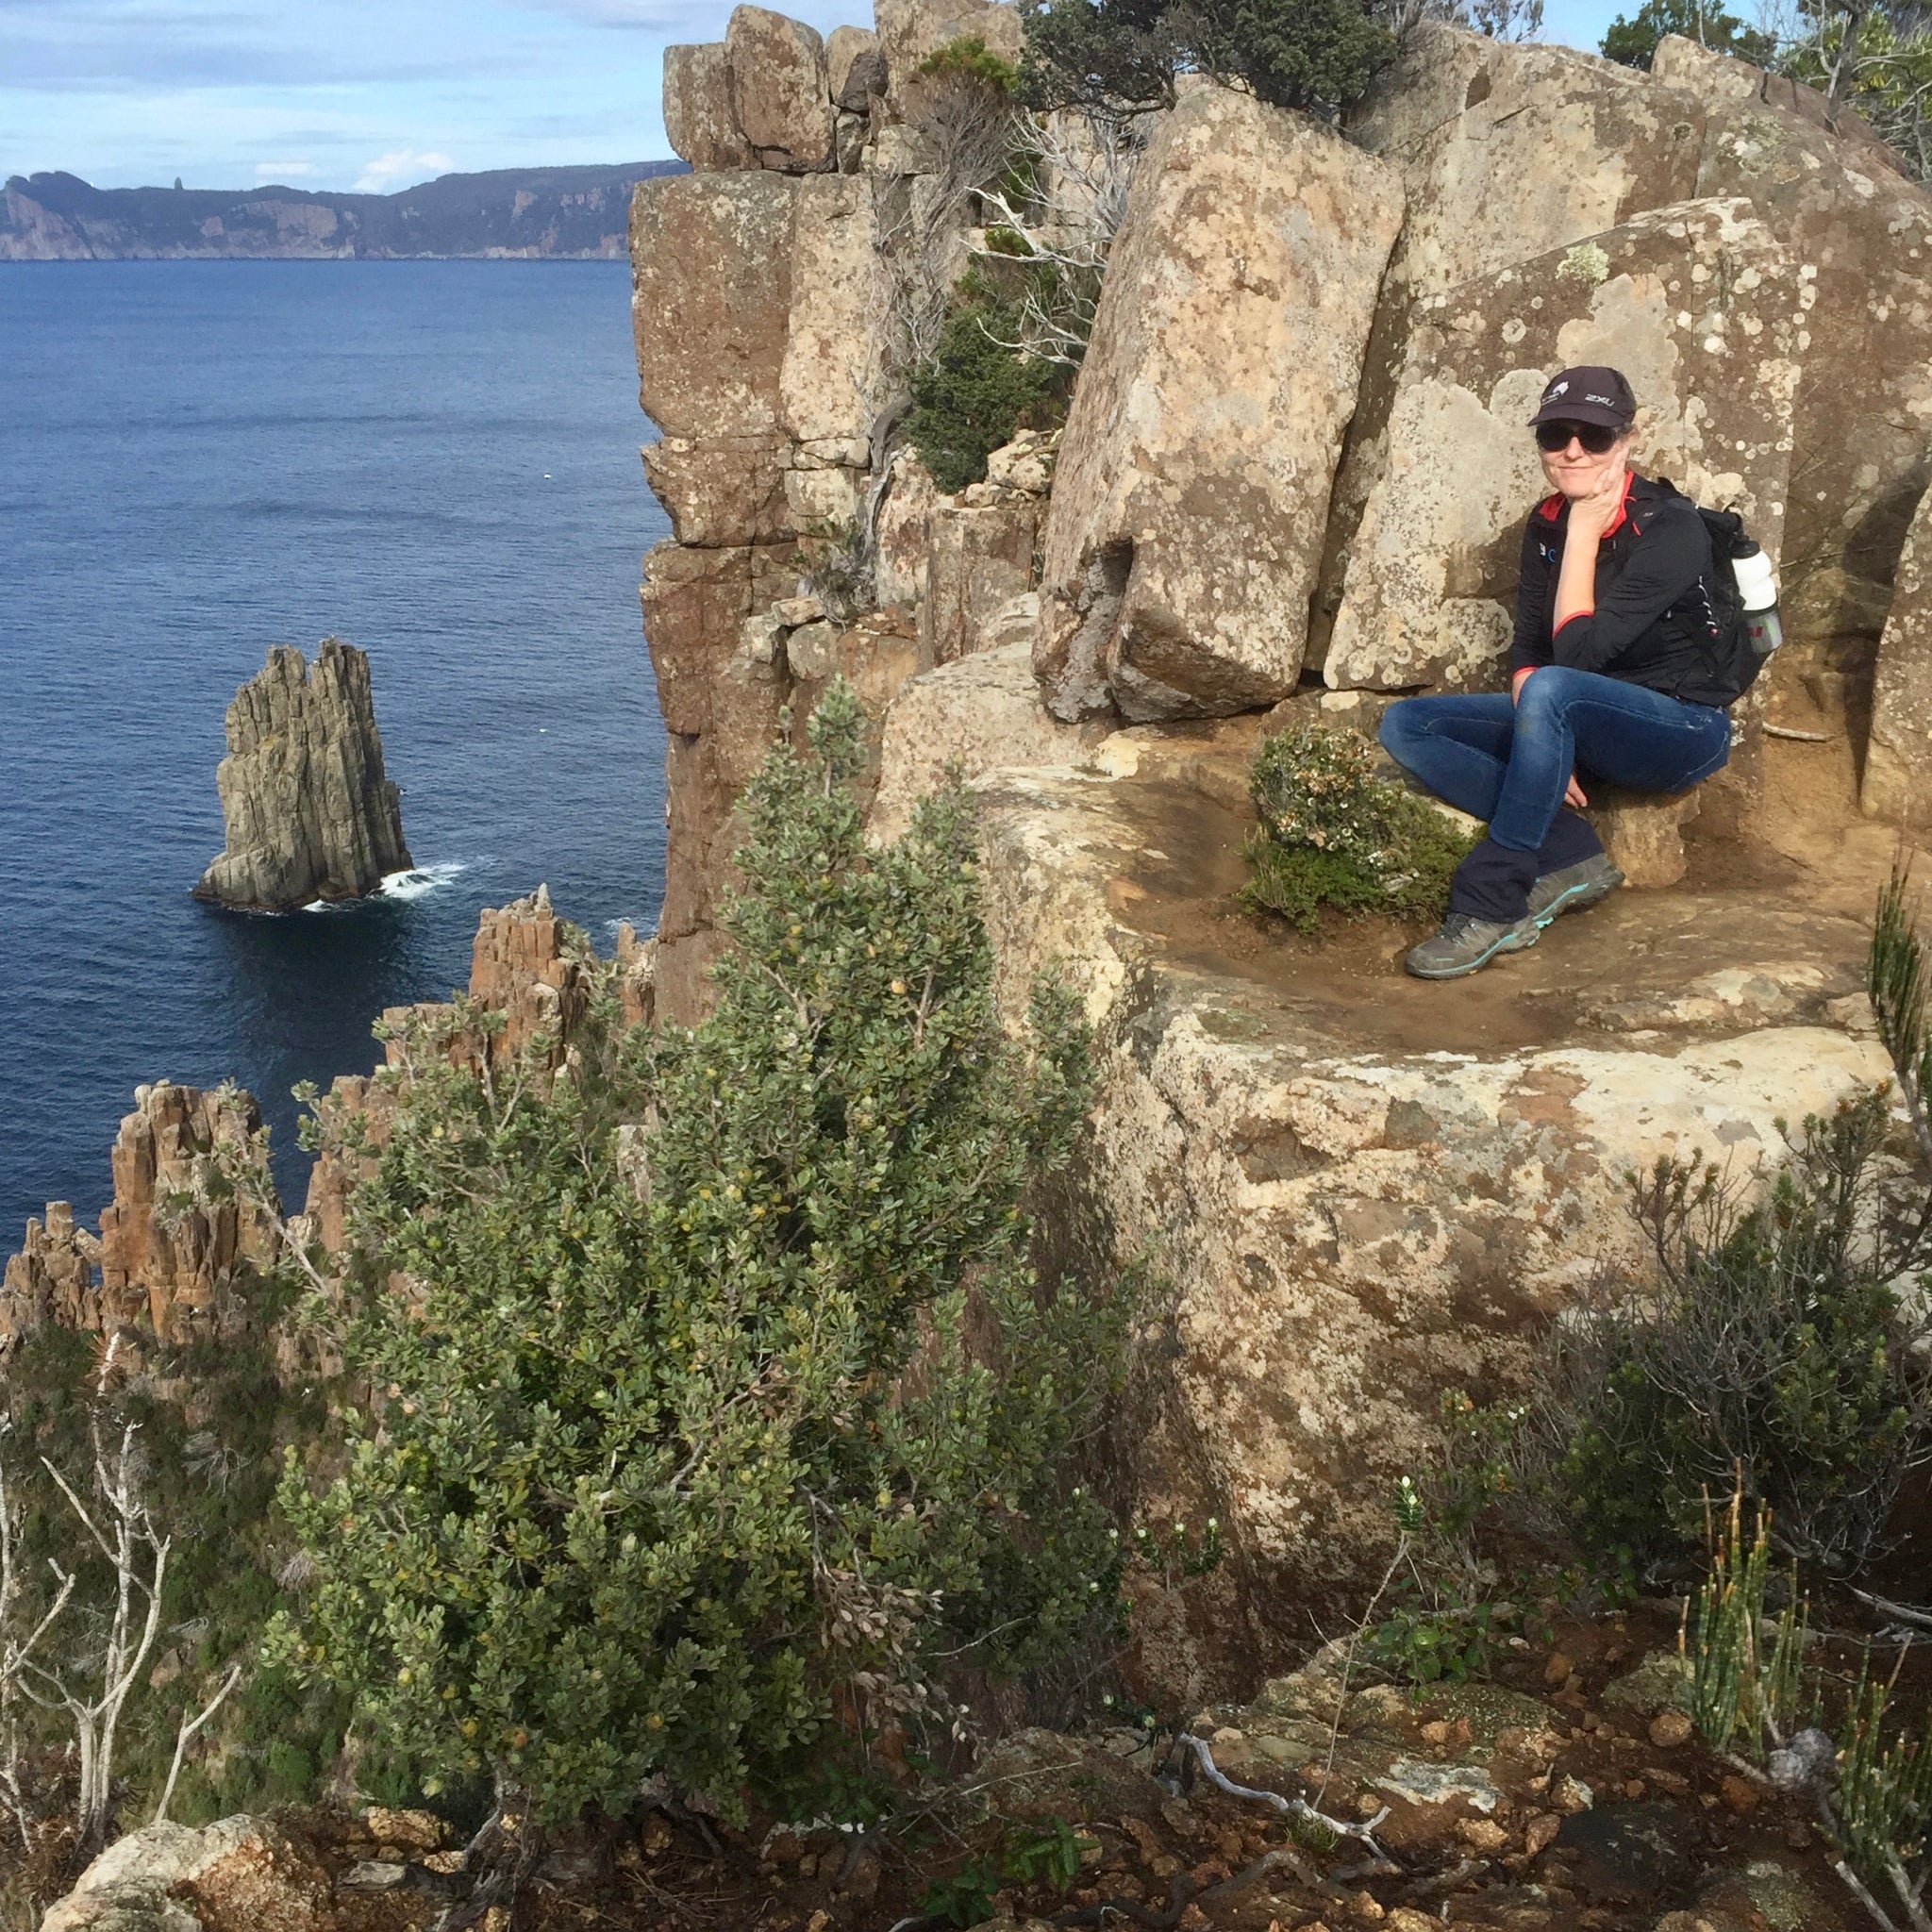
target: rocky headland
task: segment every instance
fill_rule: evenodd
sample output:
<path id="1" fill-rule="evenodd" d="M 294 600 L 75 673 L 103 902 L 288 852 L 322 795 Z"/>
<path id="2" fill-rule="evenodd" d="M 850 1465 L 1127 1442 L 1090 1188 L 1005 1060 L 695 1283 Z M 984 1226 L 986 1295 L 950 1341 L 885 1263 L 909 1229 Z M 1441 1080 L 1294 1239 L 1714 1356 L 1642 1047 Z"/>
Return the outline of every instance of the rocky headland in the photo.
<path id="1" fill-rule="evenodd" d="M 399 789 L 386 775 L 366 654 L 333 638 L 323 641 L 312 668 L 293 646 L 273 646 L 263 670 L 239 689 L 225 718 L 227 752 L 216 771 L 226 842 L 194 889 L 195 896 L 247 910 L 291 911 L 317 901 L 357 898 L 376 891 L 384 877 L 412 866 L 402 833 Z"/>

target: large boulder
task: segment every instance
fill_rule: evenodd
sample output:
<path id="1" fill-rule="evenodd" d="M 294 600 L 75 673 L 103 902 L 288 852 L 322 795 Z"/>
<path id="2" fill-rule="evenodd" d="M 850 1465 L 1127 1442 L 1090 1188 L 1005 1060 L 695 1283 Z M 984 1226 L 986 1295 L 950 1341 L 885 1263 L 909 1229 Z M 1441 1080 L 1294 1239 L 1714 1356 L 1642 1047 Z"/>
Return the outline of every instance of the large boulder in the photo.
<path id="1" fill-rule="evenodd" d="M 1763 546 L 1775 558 L 1783 523 L 1792 408 L 1810 278 L 1741 201 L 1700 201 L 1645 214 L 1623 226 L 1419 302 L 1389 420 L 1388 458 L 1355 537 L 1324 674 L 1330 688 L 1496 687 L 1511 628 L 1523 520 L 1546 490 L 1527 425 L 1547 377 L 1566 363 L 1608 363 L 1625 371 L 1640 400 L 1636 461 L 1710 505 L 1736 505 Z"/>
<path id="2" fill-rule="evenodd" d="M 1922 832 L 1932 827 L 1932 491 L 1921 499 L 1897 566 L 1894 590 L 1878 653 L 1872 697 L 1871 726 L 1859 801 L 1865 813 Z"/>
<path id="3" fill-rule="evenodd" d="M 1380 275 L 1402 216 L 1394 171 L 1312 121 L 1215 86 L 1191 90 L 1157 133 L 1139 166 L 1062 442 L 1045 531 L 1037 665 L 1055 714 L 1070 721 L 1115 707 L 1132 719 L 1222 715 L 1269 703 L 1293 690 L 1302 664 L 1307 611 L 1341 443 L 1351 411 Z"/>
<path id="4" fill-rule="evenodd" d="M 763 8 L 740 4 L 730 15 L 724 45 L 728 93 L 735 124 L 762 167 L 791 172 L 810 172 L 829 166 L 833 151 L 834 116 L 824 43 L 815 28 Z"/>
<path id="5" fill-rule="evenodd" d="M 269 1820 L 237 1815 L 197 1829 L 165 1823 L 149 1825 L 120 1840 L 92 1861 L 66 1897 L 55 1904 L 42 1922 L 41 1932 L 331 1932 L 336 1923 L 327 1874 Z"/>
<path id="6" fill-rule="evenodd" d="M 758 158 L 737 124 L 731 101 L 724 42 L 668 45 L 663 56 L 662 104 L 667 141 L 676 154 L 699 172 L 757 167 Z"/>
<path id="7" fill-rule="evenodd" d="M 1561 46 L 1503 42 L 1450 25 L 1424 25 L 1349 117 L 1352 136 L 1400 171 L 1408 208 L 1404 232 L 1391 262 L 1391 291 L 1402 299 L 1443 291 L 1551 248 L 1617 225 L 1638 212 L 1695 196 L 1703 128 L 1695 102 L 1659 88 L 1639 71 Z"/>
<path id="8" fill-rule="evenodd" d="M 643 180 L 634 192 L 630 227 L 634 331 L 641 407 L 666 436 L 697 439 L 720 436 L 743 439 L 775 436 L 780 426 L 779 387 L 791 303 L 791 240 L 797 182 L 761 174 L 696 174 Z"/>
<path id="9" fill-rule="evenodd" d="M 1658 71 L 1673 86 L 1707 104 L 1707 127 L 1697 190 L 1700 195 L 1745 195 L 1796 258 L 1816 269 L 1816 300 L 1806 325 L 1816 348 L 1795 399 L 1791 491 L 1783 557 L 1782 605 L 1789 634 L 1808 658 L 1851 680 L 1854 712 L 1861 710 L 1905 535 L 1932 469 L 1932 194 L 1896 173 L 1896 163 L 1852 114 L 1841 115 L 1837 133 L 1825 128 L 1823 99 L 1674 38 L 1659 44 Z"/>
<path id="10" fill-rule="evenodd" d="M 893 699 L 885 718 L 879 785 L 868 828 L 874 839 L 890 841 L 906 828 L 916 802 L 939 790 L 952 769 L 968 781 L 1003 768 L 1076 764 L 1101 727 L 1062 724 L 1043 708 L 1032 672 L 1030 645 L 1023 642 L 968 656 L 908 679 Z"/>
<path id="11" fill-rule="evenodd" d="M 966 495 L 996 499 L 975 502 L 941 498 L 928 519 L 925 594 L 920 603 L 918 623 L 923 667 L 949 663 L 978 649 L 987 620 L 1031 587 L 1040 509 L 1038 498 L 1017 492 L 999 492 L 978 485 Z"/>

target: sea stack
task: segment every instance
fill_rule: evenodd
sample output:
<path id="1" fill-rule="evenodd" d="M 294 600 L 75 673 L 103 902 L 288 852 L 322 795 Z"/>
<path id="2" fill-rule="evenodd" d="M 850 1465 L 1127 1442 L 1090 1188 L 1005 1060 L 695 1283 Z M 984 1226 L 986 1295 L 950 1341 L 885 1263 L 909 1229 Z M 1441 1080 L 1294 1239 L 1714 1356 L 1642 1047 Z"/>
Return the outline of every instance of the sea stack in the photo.
<path id="1" fill-rule="evenodd" d="M 195 888 L 195 896 L 245 909 L 286 912 L 315 901 L 361 897 L 375 890 L 385 875 L 412 866 L 402 834 L 398 788 L 385 776 L 381 741 L 375 717 L 366 654 L 331 637 L 323 641 L 312 668 L 292 646 L 272 646 L 263 671 L 239 689 L 225 717 L 227 754 L 218 766 L 217 784 L 225 817 L 225 845 Z"/>

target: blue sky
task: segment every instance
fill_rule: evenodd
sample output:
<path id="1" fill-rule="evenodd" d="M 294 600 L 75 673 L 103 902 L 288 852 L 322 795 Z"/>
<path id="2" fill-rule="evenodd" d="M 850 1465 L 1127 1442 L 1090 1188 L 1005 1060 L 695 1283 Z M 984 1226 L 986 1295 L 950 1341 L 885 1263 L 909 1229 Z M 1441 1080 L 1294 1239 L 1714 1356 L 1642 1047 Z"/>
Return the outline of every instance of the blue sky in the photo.
<path id="1" fill-rule="evenodd" d="M 190 186 L 228 188 L 275 180 L 311 188 L 388 191 L 451 170 L 664 158 L 659 92 L 662 49 L 667 43 L 722 38 L 730 5 L 682 0 L 0 0 L 0 176 L 61 168 L 106 187 L 169 183 L 178 175 Z M 1593 48 L 1610 18 L 1635 0 L 1546 0 L 1545 38 Z M 869 0 L 790 0 L 785 9 L 824 30 L 845 19 L 870 25 Z"/>

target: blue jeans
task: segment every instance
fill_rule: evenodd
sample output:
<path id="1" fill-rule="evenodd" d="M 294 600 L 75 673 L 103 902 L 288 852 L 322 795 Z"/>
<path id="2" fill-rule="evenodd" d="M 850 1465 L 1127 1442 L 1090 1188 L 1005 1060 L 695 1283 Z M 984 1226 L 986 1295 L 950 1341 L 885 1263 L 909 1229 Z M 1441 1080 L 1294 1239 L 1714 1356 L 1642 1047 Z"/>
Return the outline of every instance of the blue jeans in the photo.
<path id="1" fill-rule="evenodd" d="M 1473 875 L 1452 894 L 1451 908 L 1496 918 L 1521 918 L 1529 887 L 1541 869 L 1536 858 L 1552 839 L 1571 774 L 1640 791 L 1678 791 L 1711 774 L 1726 762 L 1730 746 L 1729 716 L 1721 708 L 1692 705 L 1609 676 L 1547 665 L 1528 677 L 1513 706 L 1508 693 L 1451 695 L 1399 700 L 1385 711 L 1379 736 L 1390 756 L 1439 797 L 1488 824 L 1489 837 L 1465 864 Z"/>

